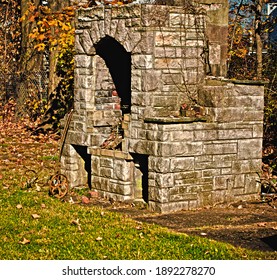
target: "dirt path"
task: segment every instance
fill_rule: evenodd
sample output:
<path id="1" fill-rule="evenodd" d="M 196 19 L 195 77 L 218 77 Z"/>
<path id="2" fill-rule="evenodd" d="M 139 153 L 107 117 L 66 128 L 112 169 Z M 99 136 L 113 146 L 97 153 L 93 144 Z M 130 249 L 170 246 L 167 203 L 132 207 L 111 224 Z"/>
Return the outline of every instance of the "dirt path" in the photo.
<path id="1" fill-rule="evenodd" d="M 107 201 L 97 199 L 91 203 L 103 207 L 107 209 L 127 215 L 131 218 L 143 222 L 157 224 L 175 231 L 190 234 L 197 235 L 208 238 L 229 243 L 233 245 L 254 250 L 276 252 L 277 259 L 277 208 L 275 209 L 271 206 L 265 203 L 258 201 L 250 203 L 243 203 L 227 207 L 205 209 L 201 209 L 193 211 L 182 211 L 166 214 L 160 214 L 151 212 L 146 209 L 140 209 L 129 204 L 111 203 Z"/>

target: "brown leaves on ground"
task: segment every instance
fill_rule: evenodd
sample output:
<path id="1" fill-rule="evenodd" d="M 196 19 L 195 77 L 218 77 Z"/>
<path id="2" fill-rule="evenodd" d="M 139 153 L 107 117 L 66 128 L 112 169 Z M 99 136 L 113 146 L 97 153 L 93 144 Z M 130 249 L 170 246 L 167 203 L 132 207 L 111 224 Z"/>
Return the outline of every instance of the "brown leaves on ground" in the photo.
<path id="1" fill-rule="evenodd" d="M 78 229 L 81 233 L 83 233 L 82 230 L 81 225 L 79 219 L 79 218 L 76 219 L 71 221 L 71 224 L 76 225 Z"/>
<path id="2" fill-rule="evenodd" d="M 32 122 L 28 117 L 17 117 L 15 110 L 16 106 L 15 101 L 11 100 L 3 105 L 0 101 L 0 178 L 3 189 L 8 189 L 10 186 L 15 185 L 21 188 L 26 189 L 32 188 L 35 190 L 40 191 L 45 185 L 50 176 L 59 168 L 57 159 L 58 157 L 59 143 L 56 135 L 51 134 L 32 136 L 32 128 L 36 128 L 36 123 Z"/>
<path id="3" fill-rule="evenodd" d="M 31 243 L 29 242 L 31 242 L 28 238 L 27 240 L 25 237 L 20 241 L 17 243 L 24 245 Z"/>
<path id="4" fill-rule="evenodd" d="M 39 219 L 40 217 L 41 216 L 37 214 L 33 214 L 31 215 L 33 219 Z"/>
<path id="5" fill-rule="evenodd" d="M 4 104 L 0 104 L 0 144 L 5 142 L 8 139 L 15 142 L 19 141 L 25 143 L 50 143 L 54 142 L 54 143 L 58 140 L 59 136 L 55 134 L 46 134 L 32 135 L 32 132 L 36 127 L 39 122 L 39 120 L 35 122 L 31 120 L 28 116 L 24 116 L 24 117 L 16 115 L 16 103 L 12 98 Z"/>

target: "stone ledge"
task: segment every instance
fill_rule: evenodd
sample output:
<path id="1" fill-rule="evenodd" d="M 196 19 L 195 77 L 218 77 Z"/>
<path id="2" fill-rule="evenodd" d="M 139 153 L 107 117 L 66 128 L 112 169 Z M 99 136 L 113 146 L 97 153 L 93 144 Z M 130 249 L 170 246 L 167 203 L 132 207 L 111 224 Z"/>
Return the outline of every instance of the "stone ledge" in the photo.
<path id="1" fill-rule="evenodd" d="M 96 156 L 103 156 L 115 158 L 120 159 L 129 160 L 133 160 L 133 158 L 129 153 L 117 150 L 113 150 L 103 149 L 96 147 L 88 147 L 87 151 L 89 155 L 90 154 Z"/>
<path id="2" fill-rule="evenodd" d="M 220 86 L 228 84 L 226 83 L 231 83 L 240 85 L 250 85 L 263 86 L 268 84 L 268 81 L 260 80 L 244 80 L 228 79 L 224 77 L 207 76 L 205 80 L 205 85 L 210 86 Z"/>
<path id="3" fill-rule="evenodd" d="M 146 123 L 166 124 L 172 124 L 185 123 L 202 122 L 206 122 L 208 118 L 204 117 L 154 117 L 152 118 L 145 118 L 144 121 Z"/>

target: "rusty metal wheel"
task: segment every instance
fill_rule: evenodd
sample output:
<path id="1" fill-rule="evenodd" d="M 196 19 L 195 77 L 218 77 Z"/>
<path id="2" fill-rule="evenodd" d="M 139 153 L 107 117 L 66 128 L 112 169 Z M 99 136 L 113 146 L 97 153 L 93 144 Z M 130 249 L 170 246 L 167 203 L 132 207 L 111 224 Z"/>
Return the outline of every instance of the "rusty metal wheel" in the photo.
<path id="1" fill-rule="evenodd" d="M 49 194 L 52 195 L 57 198 L 63 198 L 67 193 L 69 188 L 68 185 L 68 181 L 66 176 L 62 174 L 56 174 L 51 177 L 49 184 L 50 185 Z"/>

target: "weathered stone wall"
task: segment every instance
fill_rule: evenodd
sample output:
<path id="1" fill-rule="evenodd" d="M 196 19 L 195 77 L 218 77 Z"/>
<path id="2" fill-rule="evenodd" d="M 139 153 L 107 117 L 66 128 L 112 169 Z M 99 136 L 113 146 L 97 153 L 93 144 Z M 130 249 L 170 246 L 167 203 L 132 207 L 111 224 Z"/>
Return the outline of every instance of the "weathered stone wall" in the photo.
<path id="1" fill-rule="evenodd" d="M 119 200 L 145 200 L 153 210 L 164 212 L 182 209 L 193 209 L 204 206 L 250 199 L 258 193 L 258 187 L 256 181 L 261 162 L 263 122 L 263 85 L 257 83 L 229 81 L 223 78 L 207 78 L 207 73 L 222 77 L 226 71 L 227 33 L 226 1 L 215 0 L 211 3 L 203 1 L 202 6 L 197 5 L 193 14 L 175 1 L 175 6 L 163 5 L 130 5 L 114 7 L 97 7 L 78 10 L 76 17 L 76 55 L 74 111 L 68 130 L 61 161 L 62 171 L 69 179 L 72 187 L 87 184 L 92 188 L 98 190 L 101 195 Z M 180 116 L 180 108 L 183 104 L 187 109 L 197 105 L 200 111 L 186 111 L 190 116 Z M 105 149 L 102 143 L 114 143 L 119 139 L 118 146 L 113 146 L 114 150 Z M 124 131 L 120 135 L 115 128 Z"/>
<path id="2" fill-rule="evenodd" d="M 235 84 L 229 81 L 211 79 L 206 81 L 199 93 L 199 102 L 206 106 L 206 111 L 209 121 L 203 122 L 179 123 L 173 119 L 165 118 L 150 119 L 140 127 L 130 127 L 129 151 L 133 153 L 149 153 L 149 204 L 155 210 L 165 212 L 180 209 L 192 209 L 204 206 L 250 199 L 256 196 L 258 192 L 257 175 L 261 166 L 263 127 L 263 85 L 255 84 Z"/>

